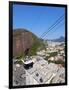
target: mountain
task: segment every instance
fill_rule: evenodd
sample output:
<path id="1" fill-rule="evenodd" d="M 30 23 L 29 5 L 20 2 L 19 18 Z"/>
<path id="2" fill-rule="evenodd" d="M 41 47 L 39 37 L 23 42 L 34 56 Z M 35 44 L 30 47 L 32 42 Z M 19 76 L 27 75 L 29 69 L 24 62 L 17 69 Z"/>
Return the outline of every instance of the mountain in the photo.
<path id="1" fill-rule="evenodd" d="M 65 41 L 65 37 L 62 36 L 60 37 L 59 38 L 50 40 L 50 39 L 46 41 L 48 41 L 59 42 L 64 42 Z"/>
<path id="2" fill-rule="evenodd" d="M 14 29 L 13 32 L 13 57 L 22 56 L 24 52 L 24 55 L 31 54 L 29 55 L 35 54 L 35 53 L 37 49 L 41 44 L 41 40 L 34 34 L 28 30 L 26 29 Z"/>
<path id="3" fill-rule="evenodd" d="M 55 42 L 64 42 L 65 40 L 66 39 L 62 36 L 57 39 L 52 40 Z"/>

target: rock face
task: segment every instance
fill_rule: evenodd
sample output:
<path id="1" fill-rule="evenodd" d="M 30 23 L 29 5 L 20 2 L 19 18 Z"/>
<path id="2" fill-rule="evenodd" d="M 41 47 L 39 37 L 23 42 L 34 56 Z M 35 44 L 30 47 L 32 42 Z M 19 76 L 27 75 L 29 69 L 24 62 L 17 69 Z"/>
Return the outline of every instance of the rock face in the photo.
<path id="1" fill-rule="evenodd" d="M 15 29 L 17 30 L 13 30 L 13 56 L 18 56 L 23 54 L 21 53 L 23 53 L 30 48 L 33 42 L 32 35 L 32 33 L 24 29 Z"/>

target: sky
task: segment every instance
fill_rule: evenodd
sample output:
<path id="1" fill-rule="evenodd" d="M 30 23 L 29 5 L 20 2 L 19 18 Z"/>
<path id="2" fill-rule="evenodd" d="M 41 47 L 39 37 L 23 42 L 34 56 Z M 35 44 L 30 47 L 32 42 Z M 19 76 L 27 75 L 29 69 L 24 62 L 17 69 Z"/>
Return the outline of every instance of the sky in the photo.
<path id="1" fill-rule="evenodd" d="M 60 23 L 48 33 L 47 33 L 45 37 L 41 37 L 41 36 L 43 33 L 48 31 L 49 27 L 53 24 L 54 24 L 55 21 L 60 17 L 65 14 L 65 8 L 61 7 L 57 7 L 43 6 L 36 6 L 24 5 L 20 5 L 14 4 L 13 7 L 13 30 L 17 28 L 22 28 L 26 29 L 30 31 L 39 37 L 46 39 L 52 39 L 59 38 L 61 36 L 65 36 L 65 21 L 64 23 L 65 18 L 63 16 L 63 19 L 61 23 Z"/>

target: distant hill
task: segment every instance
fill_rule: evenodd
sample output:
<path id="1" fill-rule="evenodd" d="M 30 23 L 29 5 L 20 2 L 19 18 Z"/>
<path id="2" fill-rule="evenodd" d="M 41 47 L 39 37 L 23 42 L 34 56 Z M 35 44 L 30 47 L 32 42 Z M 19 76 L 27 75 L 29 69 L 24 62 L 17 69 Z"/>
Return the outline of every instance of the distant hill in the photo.
<path id="1" fill-rule="evenodd" d="M 64 42 L 65 40 L 66 39 L 62 36 L 56 39 L 48 40 L 47 41 L 59 42 Z"/>

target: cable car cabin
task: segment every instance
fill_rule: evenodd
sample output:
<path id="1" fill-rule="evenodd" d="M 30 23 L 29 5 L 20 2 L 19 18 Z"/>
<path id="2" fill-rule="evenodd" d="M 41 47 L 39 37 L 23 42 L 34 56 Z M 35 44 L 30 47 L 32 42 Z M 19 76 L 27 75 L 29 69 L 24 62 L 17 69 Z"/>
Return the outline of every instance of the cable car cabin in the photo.
<path id="1" fill-rule="evenodd" d="M 29 69 L 33 67 L 33 61 L 30 60 L 28 61 L 23 62 L 24 67 L 25 69 Z"/>

